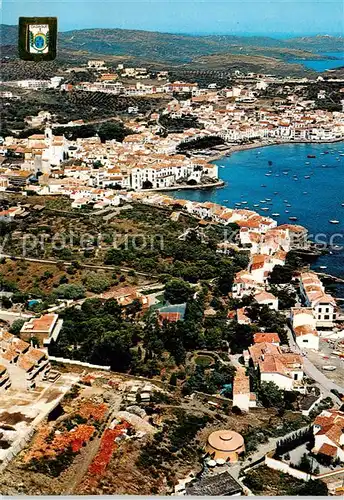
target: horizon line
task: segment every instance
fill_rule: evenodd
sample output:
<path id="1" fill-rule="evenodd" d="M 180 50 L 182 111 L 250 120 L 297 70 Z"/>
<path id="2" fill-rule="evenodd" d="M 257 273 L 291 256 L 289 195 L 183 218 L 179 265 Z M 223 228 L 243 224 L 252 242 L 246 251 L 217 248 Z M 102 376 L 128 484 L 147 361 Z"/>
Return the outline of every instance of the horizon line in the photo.
<path id="1" fill-rule="evenodd" d="M 265 37 L 274 39 L 274 37 L 283 38 L 281 37 L 291 38 L 308 37 L 325 36 L 339 38 L 344 38 L 344 33 L 334 32 L 273 32 L 275 33 L 259 31 L 246 32 L 236 31 L 227 32 L 221 31 L 202 31 L 198 32 L 176 31 L 168 31 L 157 29 L 125 28 L 119 27 L 83 26 L 85 27 L 79 27 L 59 29 L 59 33 L 66 33 L 71 31 L 94 30 L 107 30 L 130 31 L 134 31 L 147 32 L 176 35 L 193 36 L 231 36 L 254 37 L 252 36 Z M 0 23 L 0 26 L 18 27 L 17 24 Z"/>

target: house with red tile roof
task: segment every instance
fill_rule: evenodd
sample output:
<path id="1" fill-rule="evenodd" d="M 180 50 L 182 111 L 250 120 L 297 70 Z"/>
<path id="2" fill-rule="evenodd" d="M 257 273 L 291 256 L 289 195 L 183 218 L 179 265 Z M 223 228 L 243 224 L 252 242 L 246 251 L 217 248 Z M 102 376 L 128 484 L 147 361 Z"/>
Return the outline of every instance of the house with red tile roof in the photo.
<path id="1" fill-rule="evenodd" d="M 251 320 L 246 314 L 246 308 L 244 307 L 242 308 L 237 309 L 236 313 L 237 315 L 237 322 L 240 324 L 248 325 L 251 324 Z"/>
<path id="2" fill-rule="evenodd" d="M 297 390 L 301 388 L 304 374 L 303 367 L 303 361 L 301 356 L 297 354 L 289 352 L 283 352 L 279 346 L 266 342 L 253 344 L 248 349 L 250 358 L 254 366 L 258 371 L 261 382 L 274 382 L 281 390 Z"/>
<path id="3" fill-rule="evenodd" d="M 249 408 L 256 407 L 256 399 L 255 394 L 250 392 L 250 380 L 248 375 L 246 375 L 246 371 L 244 367 L 239 367 L 236 371 L 233 382 L 233 405 L 238 407 L 244 411 L 249 411 Z"/>
<path id="4" fill-rule="evenodd" d="M 253 335 L 254 343 L 254 344 L 265 343 L 270 343 L 276 346 L 280 346 L 280 339 L 278 334 L 277 333 L 259 332 Z"/>
<path id="5" fill-rule="evenodd" d="M 344 412 L 334 409 L 329 410 L 323 410 L 321 414 L 316 417 L 313 424 L 313 430 L 315 442 L 312 452 L 316 454 L 321 454 L 331 459 L 335 459 L 337 458 L 344 463 Z"/>
<path id="6" fill-rule="evenodd" d="M 300 278 L 300 292 L 307 307 L 311 307 L 313 310 L 315 315 L 317 328 L 323 328 L 328 329 L 333 327 L 337 317 L 337 307 L 336 300 L 326 292 L 324 286 L 316 273 L 310 271 L 308 272 L 301 273 Z"/>
<path id="7" fill-rule="evenodd" d="M 272 293 L 264 291 L 262 291 L 254 295 L 254 298 L 257 303 L 262 306 L 265 305 L 269 307 L 271 309 L 277 311 L 278 309 L 278 298 L 273 295 Z"/>
<path id="8" fill-rule="evenodd" d="M 21 390 L 27 390 L 34 389 L 38 383 L 47 377 L 50 371 L 50 364 L 46 353 L 42 350 L 34 348 L 28 343 L 5 331 L 0 331 L 0 390 L 11 388 Z"/>
<path id="9" fill-rule="evenodd" d="M 40 347 L 44 346 L 48 346 L 52 340 L 56 341 L 61 329 L 63 324 L 63 320 L 59 318 L 57 314 L 49 313 L 51 314 L 45 314 L 37 318 L 32 318 L 27 322 L 23 326 L 20 332 L 20 337 L 24 340 L 30 342 L 30 339 L 34 338 L 38 340 Z"/>

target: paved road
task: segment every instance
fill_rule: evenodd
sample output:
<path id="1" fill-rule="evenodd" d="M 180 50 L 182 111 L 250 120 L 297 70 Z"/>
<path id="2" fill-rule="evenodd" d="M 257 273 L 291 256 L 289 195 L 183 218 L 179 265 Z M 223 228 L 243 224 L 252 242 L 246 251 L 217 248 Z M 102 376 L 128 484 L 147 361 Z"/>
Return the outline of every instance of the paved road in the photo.
<path id="1" fill-rule="evenodd" d="M 7 322 L 11 324 L 15 321 L 19 319 L 22 319 L 27 320 L 36 315 L 32 314 L 26 314 L 18 312 L 12 312 L 0 310 L 0 320 L 6 321 Z"/>
<path id="2" fill-rule="evenodd" d="M 303 358 L 304 366 L 304 370 L 307 376 L 315 380 L 319 386 L 323 393 L 325 397 L 329 396 L 337 403 L 342 403 L 332 392 L 331 394 L 331 389 L 335 389 L 344 394 L 344 386 L 340 386 L 329 379 L 305 356 Z M 289 343 L 290 348 L 295 352 L 302 355 L 301 349 L 297 345 L 295 341 L 292 333 L 289 327 L 286 326 L 287 331 Z"/>

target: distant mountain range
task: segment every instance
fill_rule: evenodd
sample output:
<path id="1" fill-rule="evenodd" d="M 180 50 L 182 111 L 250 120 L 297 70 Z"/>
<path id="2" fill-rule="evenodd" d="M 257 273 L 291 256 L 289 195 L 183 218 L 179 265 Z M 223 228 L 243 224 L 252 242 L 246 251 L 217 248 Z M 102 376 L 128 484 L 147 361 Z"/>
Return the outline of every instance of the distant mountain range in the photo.
<path id="1" fill-rule="evenodd" d="M 262 65 L 261 71 L 282 66 L 290 60 L 318 59 L 321 52 L 338 52 L 344 50 L 344 37 L 323 36 L 305 37 L 290 39 L 276 39 L 265 36 L 243 36 L 221 35 L 197 36 L 133 30 L 117 29 L 99 29 L 95 28 L 60 32 L 58 37 L 59 49 L 59 59 L 72 61 L 83 60 L 90 56 L 103 56 L 106 60 L 127 59 L 144 63 L 166 64 L 176 66 L 194 67 L 200 62 L 204 65 L 211 60 L 213 64 L 216 60 L 229 62 L 233 60 L 238 65 L 242 59 L 244 64 Z M 17 46 L 18 26 L 0 25 L 1 34 L 0 39 L 3 50 L 3 55 L 14 55 Z M 304 68 L 299 67 L 303 72 Z"/>

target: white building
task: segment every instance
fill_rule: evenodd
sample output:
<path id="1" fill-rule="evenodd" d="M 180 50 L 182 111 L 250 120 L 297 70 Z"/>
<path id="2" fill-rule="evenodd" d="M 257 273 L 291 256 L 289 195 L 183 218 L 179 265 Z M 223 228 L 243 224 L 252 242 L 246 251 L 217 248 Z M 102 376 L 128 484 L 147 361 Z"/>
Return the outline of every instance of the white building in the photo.
<path id="1" fill-rule="evenodd" d="M 312 452 L 316 454 L 320 454 L 332 459 L 338 459 L 344 463 L 344 412 L 334 409 L 330 410 L 325 410 L 319 415 L 316 418 L 313 425 L 315 444 Z"/>

